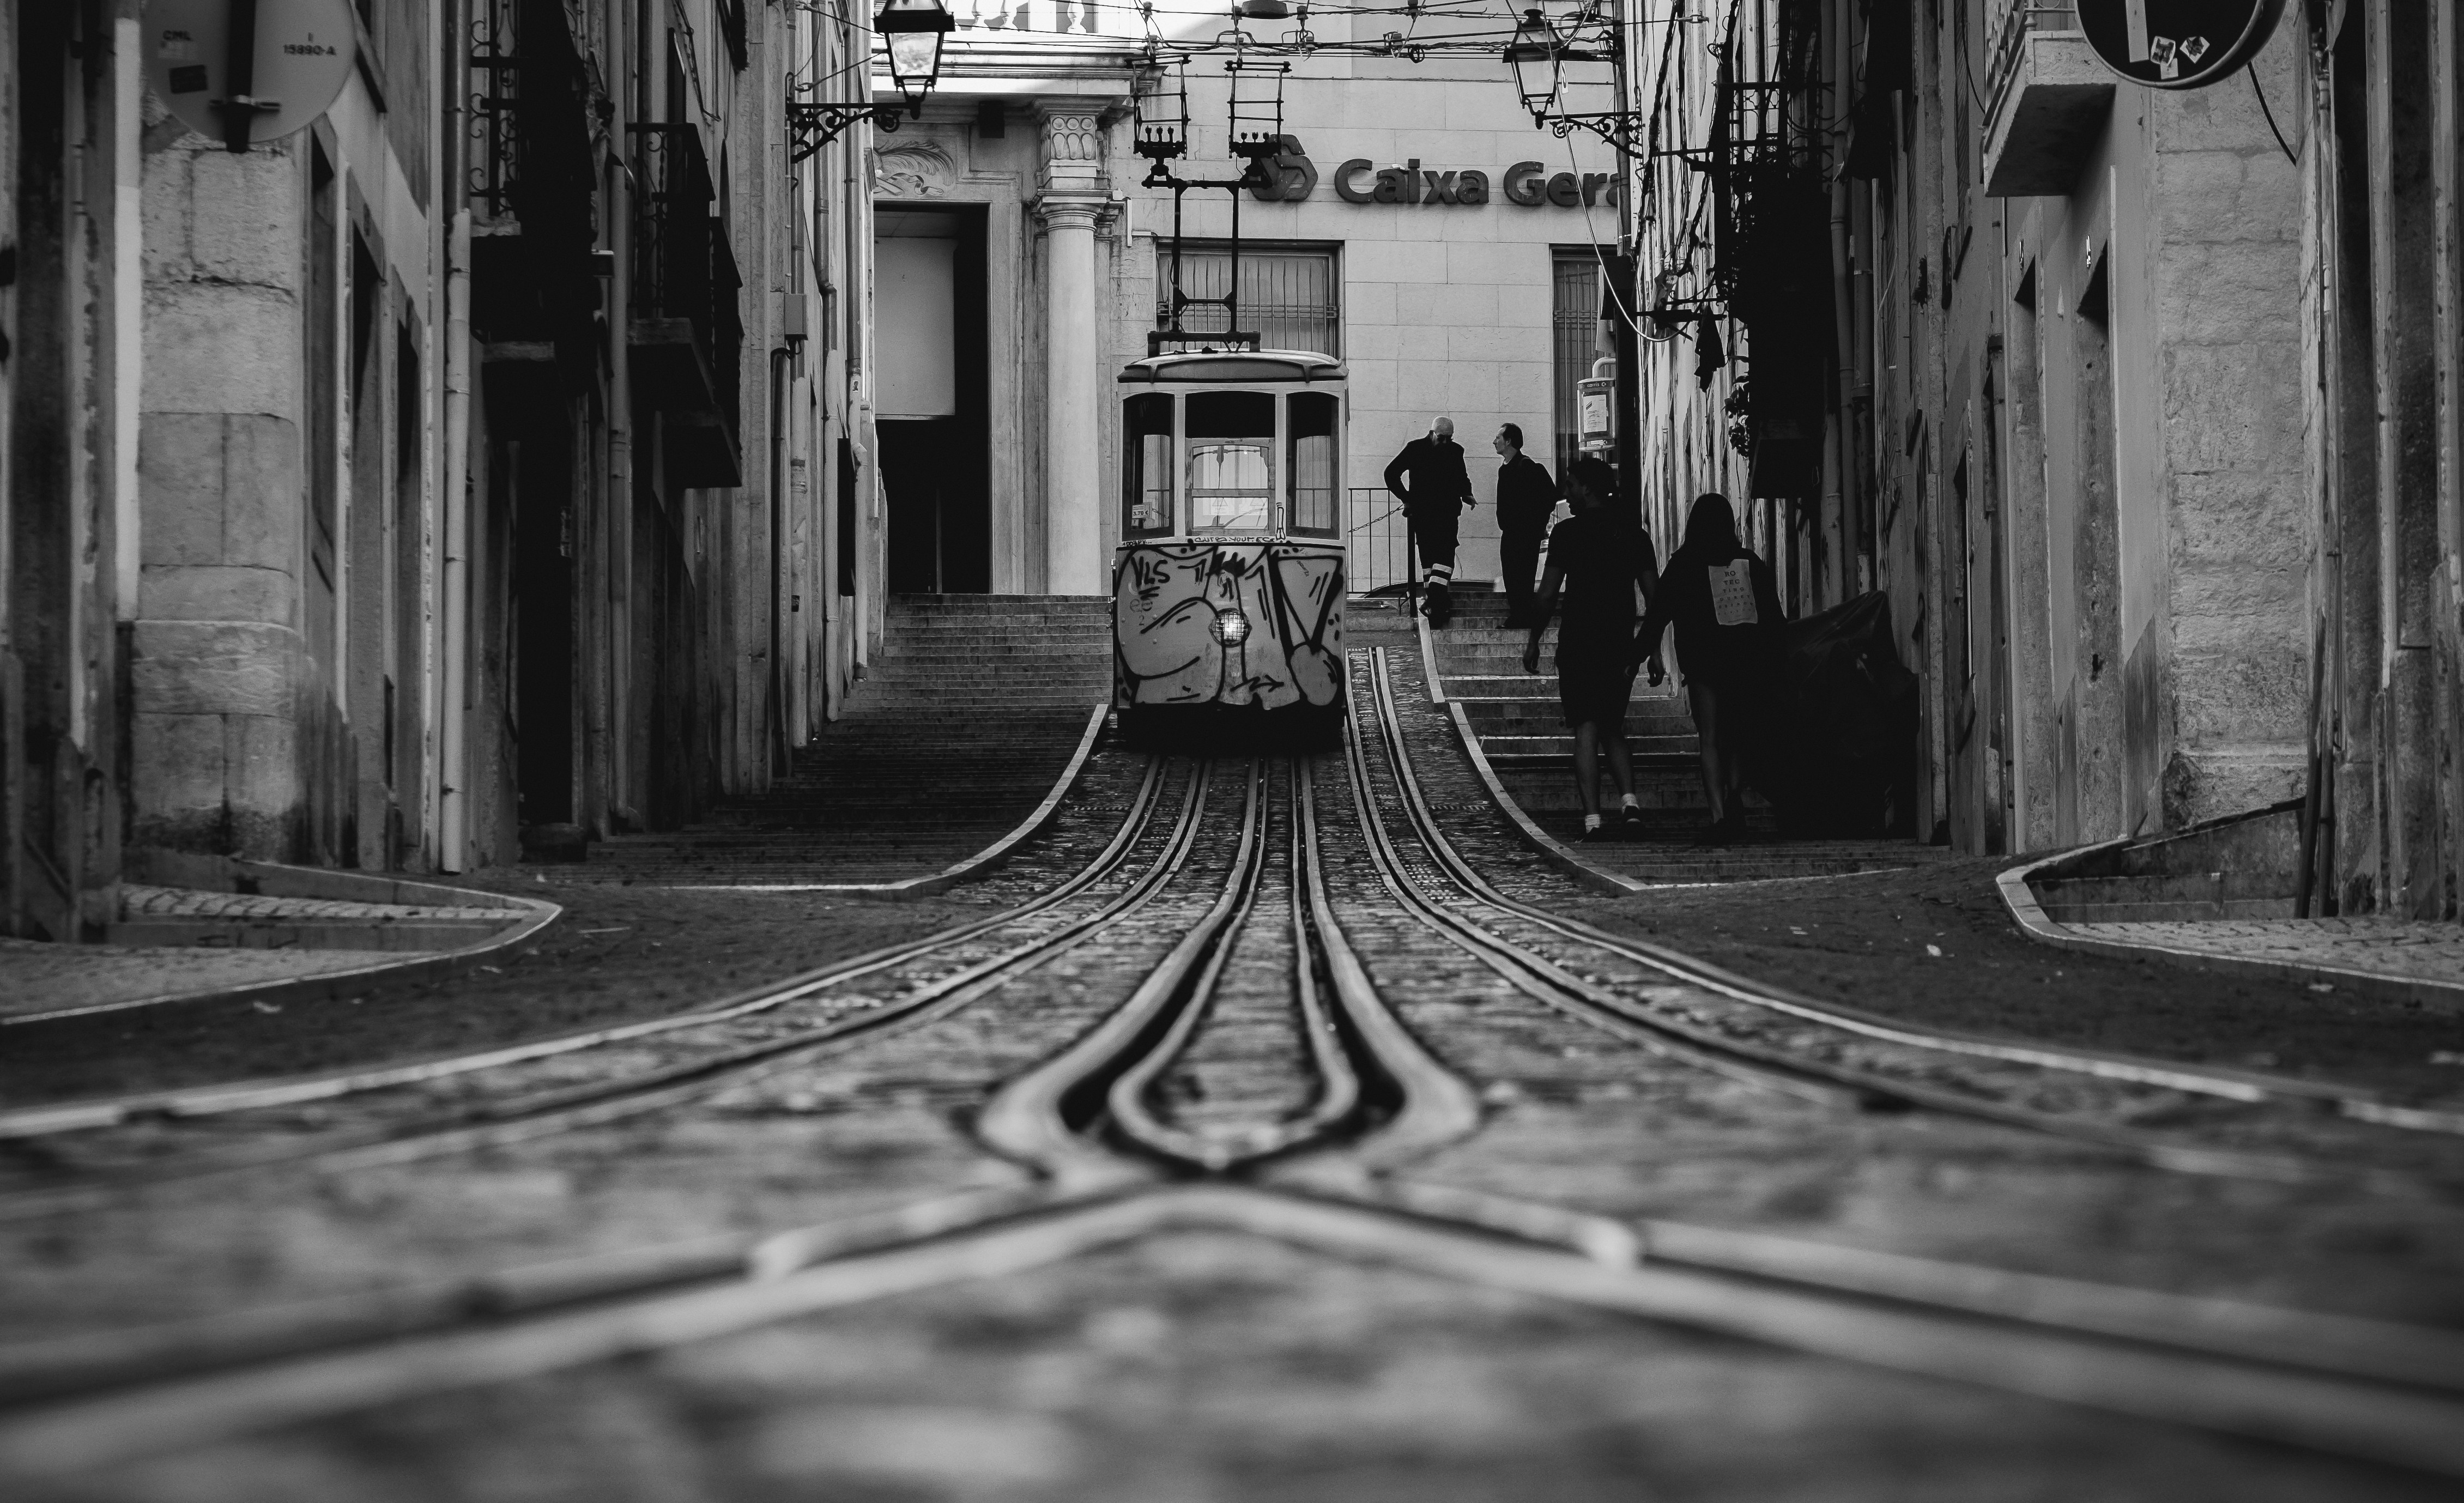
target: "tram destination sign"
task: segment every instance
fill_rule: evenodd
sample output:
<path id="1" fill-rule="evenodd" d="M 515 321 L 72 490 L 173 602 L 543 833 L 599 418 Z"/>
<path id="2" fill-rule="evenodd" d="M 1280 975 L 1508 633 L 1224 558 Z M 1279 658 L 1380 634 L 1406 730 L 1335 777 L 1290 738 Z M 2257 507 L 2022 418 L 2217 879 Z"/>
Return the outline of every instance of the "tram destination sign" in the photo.
<path id="1" fill-rule="evenodd" d="M 1518 162 L 1494 174 L 1485 168 L 1427 166 L 1419 159 L 1382 165 L 1366 158 L 1348 159 L 1324 176 L 1296 138 L 1287 135 L 1284 151 L 1262 161 L 1268 180 L 1251 186 L 1251 195 L 1264 202 L 1300 202 L 1309 200 L 1324 182 L 1347 204 L 1477 208 L 1498 201 L 1521 208 L 1582 209 L 1617 204 L 1618 177 L 1613 172 L 1553 170 L 1539 161 Z"/>
<path id="2" fill-rule="evenodd" d="M 2285 0 L 2077 0 L 2077 21 L 2090 50 L 2106 68 L 2127 81 L 2156 89 L 2190 89 L 2218 82 L 2243 68 L 2268 41 L 2279 20 Z"/>

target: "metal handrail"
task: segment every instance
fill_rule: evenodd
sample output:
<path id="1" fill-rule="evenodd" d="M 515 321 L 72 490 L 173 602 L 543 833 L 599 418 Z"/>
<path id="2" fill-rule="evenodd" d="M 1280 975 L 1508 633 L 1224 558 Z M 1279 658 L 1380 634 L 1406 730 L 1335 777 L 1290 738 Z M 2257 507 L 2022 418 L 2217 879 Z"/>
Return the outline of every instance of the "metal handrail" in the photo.
<path id="1" fill-rule="evenodd" d="M 1402 517 L 1402 507 L 1383 485 L 1347 487 L 1345 491 L 1345 527 L 1348 594 L 1364 595 L 1387 586 L 1410 584 L 1412 575 L 1408 523 Z"/>

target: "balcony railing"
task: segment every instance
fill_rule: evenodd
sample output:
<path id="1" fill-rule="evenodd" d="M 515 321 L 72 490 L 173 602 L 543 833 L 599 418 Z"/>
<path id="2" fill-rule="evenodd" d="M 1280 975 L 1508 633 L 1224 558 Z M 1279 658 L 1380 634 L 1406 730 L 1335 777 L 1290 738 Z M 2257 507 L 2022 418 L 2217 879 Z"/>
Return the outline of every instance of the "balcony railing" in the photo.
<path id="1" fill-rule="evenodd" d="M 571 220 L 586 239 L 596 179 L 596 154 L 591 141 L 593 83 L 575 40 L 574 18 L 561 0 L 474 0 L 470 31 L 473 92 L 469 102 L 466 188 L 482 218 L 521 218 L 527 231 L 549 220 Z"/>
<path id="2" fill-rule="evenodd" d="M 698 128 L 687 122 L 634 125 L 637 204 L 630 284 L 633 362 L 645 398 L 667 417 L 671 478 L 679 485 L 737 484 L 741 476 L 736 436 L 739 425 L 738 372 L 742 336 L 739 306 L 741 283 L 724 222 L 711 212 L 716 194 Z"/>
<path id="3" fill-rule="evenodd" d="M 2020 71 L 2030 33 L 2079 33 L 2079 26 L 2074 6 L 2064 5 L 2012 5 L 2005 13 L 1995 42 L 1986 85 L 1984 128 L 1990 133 L 2007 101 L 2008 95 Z"/>

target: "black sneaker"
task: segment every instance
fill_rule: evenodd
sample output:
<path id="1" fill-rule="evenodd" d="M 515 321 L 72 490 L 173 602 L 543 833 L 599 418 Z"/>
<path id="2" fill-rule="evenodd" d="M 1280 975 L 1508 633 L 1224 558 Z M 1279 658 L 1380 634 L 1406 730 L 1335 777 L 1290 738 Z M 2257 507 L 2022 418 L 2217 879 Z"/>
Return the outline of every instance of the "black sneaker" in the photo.
<path id="1" fill-rule="evenodd" d="M 1642 809 L 1637 805 L 1621 806 L 1618 818 L 1623 828 L 1629 832 L 1639 833 L 1644 824 Z"/>
<path id="2" fill-rule="evenodd" d="M 1450 588 L 1444 583 L 1432 583 L 1425 591 L 1426 607 L 1425 613 L 1432 628 L 1442 629 L 1449 625 L 1451 617 Z"/>
<path id="3" fill-rule="evenodd" d="M 1619 837 L 1617 828 L 1605 822 L 1598 826 L 1586 828 L 1580 836 L 1583 843 L 1601 843 L 1615 840 Z"/>

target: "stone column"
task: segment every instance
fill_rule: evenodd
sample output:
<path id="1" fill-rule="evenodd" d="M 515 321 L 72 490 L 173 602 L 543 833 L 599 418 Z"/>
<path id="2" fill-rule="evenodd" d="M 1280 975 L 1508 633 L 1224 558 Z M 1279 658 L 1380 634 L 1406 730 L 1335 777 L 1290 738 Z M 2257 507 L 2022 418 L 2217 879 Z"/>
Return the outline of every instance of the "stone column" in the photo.
<path id="1" fill-rule="evenodd" d="M 1097 218 L 1106 206 L 1097 115 L 1090 110 L 1042 110 L 1043 190 L 1036 204 L 1046 232 L 1045 454 L 1046 590 L 1060 594 L 1103 594 L 1108 586 L 1110 561 L 1102 556 L 1099 350 L 1094 234 Z"/>

